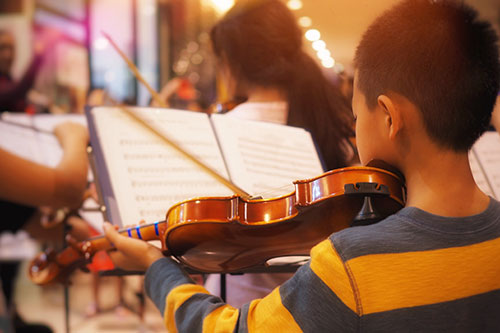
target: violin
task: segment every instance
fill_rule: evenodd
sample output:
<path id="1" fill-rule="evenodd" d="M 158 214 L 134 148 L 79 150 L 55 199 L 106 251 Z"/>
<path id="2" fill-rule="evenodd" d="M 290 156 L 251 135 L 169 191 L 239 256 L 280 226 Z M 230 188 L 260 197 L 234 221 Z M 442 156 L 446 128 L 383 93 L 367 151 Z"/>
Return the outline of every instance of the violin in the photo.
<path id="1" fill-rule="evenodd" d="M 405 185 L 402 177 L 390 171 L 374 167 L 348 167 L 330 171 L 311 179 L 294 181 L 294 189 L 291 193 L 271 199 L 249 199 L 236 195 L 228 197 L 204 197 L 183 201 L 171 207 L 166 214 L 165 220 L 118 231 L 123 235 L 148 241 L 160 240 L 165 254 L 176 258 L 180 263 L 199 272 L 214 273 L 233 273 L 252 267 L 265 266 L 269 259 L 286 256 L 309 255 L 311 248 L 334 232 L 348 227 L 373 223 L 394 213 L 405 205 Z M 39 254 L 29 265 L 29 276 L 32 281 L 41 285 L 63 279 L 76 268 L 85 264 L 98 250 L 110 250 L 114 246 L 104 237 L 98 237 L 78 243 L 76 242 L 59 253 L 51 251 Z"/>

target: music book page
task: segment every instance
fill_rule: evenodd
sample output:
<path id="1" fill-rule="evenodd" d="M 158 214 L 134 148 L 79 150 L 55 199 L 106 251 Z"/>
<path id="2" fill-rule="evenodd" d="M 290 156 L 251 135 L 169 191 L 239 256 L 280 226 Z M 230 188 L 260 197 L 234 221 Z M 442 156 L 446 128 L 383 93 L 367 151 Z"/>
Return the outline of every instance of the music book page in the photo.
<path id="1" fill-rule="evenodd" d="M 50 167 L 55 167 L 59 162 L 62 156 L 62 150 L 56 138 L 50 134 L 38 132 L 30 127 L 29 118 L 20 118 L 16 121 L 23 123 L 26 127 L 17 126 L 11 123 L 2 121 L 0 123 L 0 145 L 3 149 L 23 158 L 42 165 Z"/>
<path id="2" fill-rule="evenodd" d="M 472 148 L 469 154 L 472 171 L 477 184 L 485 193 L 497 199 L 500 199 L 500 135 L 495 131 L 488 131 L 482 135 Z"/>
<path id="3" fill-rule="evenodd" d="M 107 107 L 97 107 L 88 111 L 92 145 L 95 150 L 99 181 L 104 200 L 112 223 L 120 225 L 137 224 L 141 219 L 149 223 L 164 219 L 167 211 L 174 204 L 191 198 L 209 196 L 233 196 L 232 191 L 217 181 L 209 174 L 159 138 L 119 108 Z M 190 152 L 226 178 L 228 178 L 224 162 L 207 114 L 179 110 L 144 108 L 130 108 L 158 130 L 176 141 L 181 147 Z"/>
<path id="4" fill-rule="evenodd" d="M 118 107 L 98 107 L 87 110 L 87 114 L 98 179 L 108 216 L 112 223 L 120 225 L 137 224 L 141 219 L 149 223 L 164 219 L 169 208 L 178 202 L 198 197 L 233 196 L 233 192 L 200 167 L 173 148 L 139 122 Z M 312 139 L 309 133 L 303 129 L 275 124 L 245 120 L 219 115 L 209 116 L 203 113 L 170 109 L 140 108 L 134 107 L 129 109 L 149 124 L 223 176 L 230 180 L 248 193 L 265 197 L 287 194 L 294 190 L 293 181 L 318 176 L 323 170 Z"/>
<path id="5" fill-rule="evenodd" d="M 232 181 L 239 186 L 255 196 L 270 197 L 289 193 L 294 190 L 293 181 L 306 179 L 318 176 L 324 172 L 310 133 L 303 129 L 279 124 L 238 119 L 234 117 L 216 114 L 211 117 L 224 155 Z"/>
<path id="6" fill-rule="evenodd" d="M 12 122 L 25 125 L 32 127 L 37 130 L 52 132 L 55 127 L 59 124 L 63 122 L 69 121 L 79 123 L 85 127 L 87 126 L 86 117 L 82 114 L 44 114 L 46 113 L 31 115 L 23 113 L 4 112 L 2 115 L 2 119 L 8 122 Z"/>
<path id="7" fill-rule="evenodd" d="M 9 145 L 14 145 L 12 149 L 15 149 L 14 153 L 29 160 L 51 167 L 55 167 L 61 160 L 63 152 L 57 139 L 54 135 L 46 132 L 52 132 L 57 125 L 68 121 L 78 123 L 87 127 L 85 115 L 81 114 L 42 114 L 30 115 L 23 113 L 18 113 L 4 112 L 1 119 L 5 121 L 6 127 L 15 128 L 11 123 L 18 124 L 24 126 L 3 134 L 9 136 Z M 93 181 L 93 175 L 89 168 L 88 180 Z M 12 131 L 18 135 L 16 138 L 10 136 Z M 20 133 L 25 133 L 20 137 Z"/>

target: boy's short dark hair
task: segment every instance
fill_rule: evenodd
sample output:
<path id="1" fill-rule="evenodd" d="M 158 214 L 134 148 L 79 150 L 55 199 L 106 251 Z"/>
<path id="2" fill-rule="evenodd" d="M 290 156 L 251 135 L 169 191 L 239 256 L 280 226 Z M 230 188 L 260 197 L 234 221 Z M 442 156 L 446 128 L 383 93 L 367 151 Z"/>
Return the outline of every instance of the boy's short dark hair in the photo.
<path id="1" fill-rule="evenodd" d="M 357 49 L 354 62 L 358 71 L 357 86 L 365 96 L 369 108 L 375 107 L 378 95 L 393 91 L 406 97 L 420 109 L 428 135 L 442 146 L 458 151 L 467 151 L 487 128 L 490 122 L 491 114 L 499 88 L 499 57 L 496 34 L 490 24 L 477 18 L 477 12 L 462 2 L 443 0 L 405 0 L 383 14 L 366 31 Z"/>

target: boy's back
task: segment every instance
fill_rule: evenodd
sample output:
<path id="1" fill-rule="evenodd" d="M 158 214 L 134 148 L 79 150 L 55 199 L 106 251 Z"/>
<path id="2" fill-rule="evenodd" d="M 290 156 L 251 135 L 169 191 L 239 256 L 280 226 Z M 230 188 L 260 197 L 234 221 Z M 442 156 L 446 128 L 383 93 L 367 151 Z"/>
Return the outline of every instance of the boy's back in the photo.
<path id="1" fill-rule="evenodd" d="M 479 20 L 475 11 L 458 1 L 436 0 L 411 0 L 402 2 L 374 22 L 364 35 L 357 49 L 355 61 L 356 71 L 353 108 L 357 121 L 357 135 L 362 163 L 371 158 L 383 159 L 400 169 L 406 177 L 408 190 L 407 208 L 380 223 L 363 229 L 351 229 L 331 237 L 353 278 L 358 313 L 362 315 L 361 326 L 370 330 L 455 331 L 500 330 L 500 319 L 494 315 L 500 307 L 500 203 L 482 193 L 474 181 L 468 159 L 468 151 L 477 139 L 488 127 L 499 86 L 499 59 L 496 35 L 490 25 Z"/>
<path id="2" fill-rule="evenodd" d="M 345 306 L 346 319 L 351 311 L 358 314 L 349 322 L 362 331 L 469 331 L 477 330 L 500 331 L 500 319 L 496 318 L 500 304 L 500 209 L 500 203 L 492 199 L 488 208 L 478 215 L 469 217 L 449 218 L 433 215 L 414 207 L 408 207 L 379 223 L 371 226 L 347 229 L 331 236 L 332 254 L 340 257 L 348 284 L 339 284 L 339 276 L 330 286 Z M 320 257 L 329 252 L 329 244 L 325 244 Z M 331 259 L 321 264 L 332 267 Z"/>

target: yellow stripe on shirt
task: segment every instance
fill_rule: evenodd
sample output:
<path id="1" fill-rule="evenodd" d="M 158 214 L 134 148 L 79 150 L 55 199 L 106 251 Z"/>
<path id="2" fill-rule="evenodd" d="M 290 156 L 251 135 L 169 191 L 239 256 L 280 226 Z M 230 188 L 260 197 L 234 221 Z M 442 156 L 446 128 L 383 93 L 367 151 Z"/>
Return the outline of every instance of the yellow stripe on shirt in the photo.
<path id="1" fill-rule="evenodd" d="M 195 294 L 202 293 L 209 294 L 204 287 L 196 284 L 183 284 L 172 289 L 170 293 L 167 296 L 165 306 L 165 310 L 163 315 L 164 319 L 164 322 L 168 332 L 172 333 L 177 332 L 177 328 L 175 322 L 175 313 L 180 306 L 188 299 Z"/>
<path id="2" fill-rule="evenodd" d="M 233 307 L 229 305 L 224 305 L 213 310 L 210 314 L 205 317 L 203 324 L 203 332 L 209 333 L 216 332 L 224 333 L 225 332 L 233 332 L 235 328 L 239 315 L 239 311 Z"/>
<path id="3" fill-rule="evenodd" d="M 275 288 L 271 293 L 262 299 L 258 299 L 251 302 L 249 307 L 247 319 L 248 331 L 251 333 L 255 332 L 264 333 L 268 332 L 273 333 L 277 332 L 281 333 L 288 332 L 286 333 L 301 332 L 301 330 L 288 310 L 282 305 L 279 290 L 279 288 Z"/>
<path id="4" fill-rule="evenodd" d="M 352 284 L 342 260 L 332 245 L 331 241 L 328 238 L 311 249 L 311 257 L 310 268 L 339 298 L 342 302 L 354 312 L 360 314 L 356 302 L 353 290 L 354 286 Z"/>
<path id="5" fill-rule="evenodd" d="M 374 313 L 402 308 L 426 305 L 455 300 L 481 294 L 500 289 L 500 254 L 498 250 L 500 246 L 500 238 L 476 244 L 465 246 L 417 252 L 366 255 L 349 260 L 347 264 L 354 273 L 364 314 Z M 470 283 L 471 279 L 475 279 L 475 283 Z"/>

